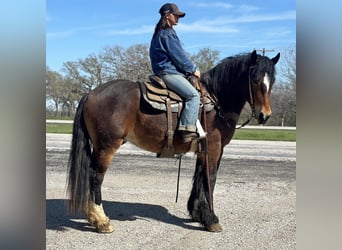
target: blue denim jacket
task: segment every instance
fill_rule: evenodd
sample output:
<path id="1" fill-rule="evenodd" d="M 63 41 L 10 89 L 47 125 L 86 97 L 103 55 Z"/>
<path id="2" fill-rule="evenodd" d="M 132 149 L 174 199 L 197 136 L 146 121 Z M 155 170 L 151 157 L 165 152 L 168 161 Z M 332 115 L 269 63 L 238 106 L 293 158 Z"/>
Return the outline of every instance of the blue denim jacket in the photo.
<path id="1" fill-rule="evenodd" d="M 152 37 L 150 48 L 150 56 L 152 67 L 153 72 L 157 75 L 170 74 L 176 74 L 191 75 L 196 70 L 196 66 L 190 61 L 181 45 L 180 41 L 174 29 L 170 28 L 171 29 L 162 29 Z"/>

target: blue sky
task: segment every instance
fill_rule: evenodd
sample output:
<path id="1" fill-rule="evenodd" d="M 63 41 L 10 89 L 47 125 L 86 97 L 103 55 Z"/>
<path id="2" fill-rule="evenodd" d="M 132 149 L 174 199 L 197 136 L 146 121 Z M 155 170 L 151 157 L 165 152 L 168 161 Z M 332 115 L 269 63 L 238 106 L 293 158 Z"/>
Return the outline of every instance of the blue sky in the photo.
<path id="1" fill-rule="evenodd" d="M 188 0 L 176 2 L 180 10 L 186 13 L 185 17 L 181 19 L 175 29 L 186 51 L 192 54 L 197 52 L 202 48 L 208 48 L 219 51 L 221 58 L 244 52 L 249 52 L 255 49 L 274 49 L 275 51 L 266 54 L 271 57 L 289 47 L 295 48 L 296 42 L 296 0 L 254 0 L 216 1 L 200 0 L 196 1 Z M 89 54 L 99 54 L 105 47 L 118 45 L 125 48 L 137 44 L 149 44 L 154 28 L 160 17 L 158 10 L 166 2 L 157 0 L 62 0 L 46 0 L 46 64 L 53 70 L 60 71 L 64 62 L 86 58 Z"/>

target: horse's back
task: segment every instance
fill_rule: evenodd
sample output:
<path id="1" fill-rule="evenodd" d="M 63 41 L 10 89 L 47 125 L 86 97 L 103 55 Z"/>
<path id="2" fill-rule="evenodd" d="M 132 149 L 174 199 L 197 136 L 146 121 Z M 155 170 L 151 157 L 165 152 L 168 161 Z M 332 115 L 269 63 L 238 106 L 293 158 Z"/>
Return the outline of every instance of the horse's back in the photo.
<path id="1" fill-rule="evenodd" d="M 115 109 L 121 108 L 128 105 L 136 100 L 140 99 L 140 92 L 139 85 L 135 82 L 130 81 L 126 80 L 114 80 L 116 81 L 111 81 L 101 85 L 89 93 L 88 100 L 88 107 L 91 106 L 98 109 L 102 112 L 109 111 Z"/>
<path id="2" fill-rule="evenodd" d="M 119 99 L 124 99 L 128 97 L 133 94 L 138 94 L 139 92 L 139 84 L 136 82 L 131 81 L 127 80 L 113 80 L 99 86 L 90 92 L 89 95 L 91 98 L 95 97 L 98 101 L 109 101 Z"/>
<path id="3" fill-rule="evenodd" d="M 126 80 L 115 80 L 101 85 L 89 93 L 87 102 L 85 104 L 83 112 L 83 116 L 89 132 L 94 135 L 101 133 L 107 134 L 113 137 L 122 138 L 127 132 L 129 125 L 135 122 L 136 116 L 139 109 L 140 97 L 140 88 L 138 83 Z"/>

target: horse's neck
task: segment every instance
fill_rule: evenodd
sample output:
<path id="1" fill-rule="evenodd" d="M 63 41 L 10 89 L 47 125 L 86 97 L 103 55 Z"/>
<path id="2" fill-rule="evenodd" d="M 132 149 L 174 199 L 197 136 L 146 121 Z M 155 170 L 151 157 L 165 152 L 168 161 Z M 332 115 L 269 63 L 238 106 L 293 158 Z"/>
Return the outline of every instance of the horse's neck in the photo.
<path id="1" fill-rule="evenodd" d="M 220 93 L 214 93 L 212 88 L 208 85 L 206 88 L 209 94 L 215 98 L 213 99 L 216 99 L 218 105 L 222 108 L 225 113 L 235 113 L 238 115 L 240 115 L 244 106 L 245 106 L 246 100 L 244 93 L 240 92 L 243 90 L 237 90 L 237 88 L 232 88 L 231 91 L 228 91 L 228 95 L 218 94 Z"/>

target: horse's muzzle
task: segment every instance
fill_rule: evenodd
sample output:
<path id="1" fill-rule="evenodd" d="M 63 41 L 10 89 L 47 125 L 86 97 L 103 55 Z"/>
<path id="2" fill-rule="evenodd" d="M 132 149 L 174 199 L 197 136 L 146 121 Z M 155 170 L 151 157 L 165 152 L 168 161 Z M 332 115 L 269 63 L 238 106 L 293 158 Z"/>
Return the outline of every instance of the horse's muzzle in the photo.
<path id="1" fill-rule="evenodd" d="M 269 118 L 271 116 L 269 115 L 265 115 L 265 114 L 261 112 L 259 115 L 258 120 L 259 124 L 265 124 Z"/>

